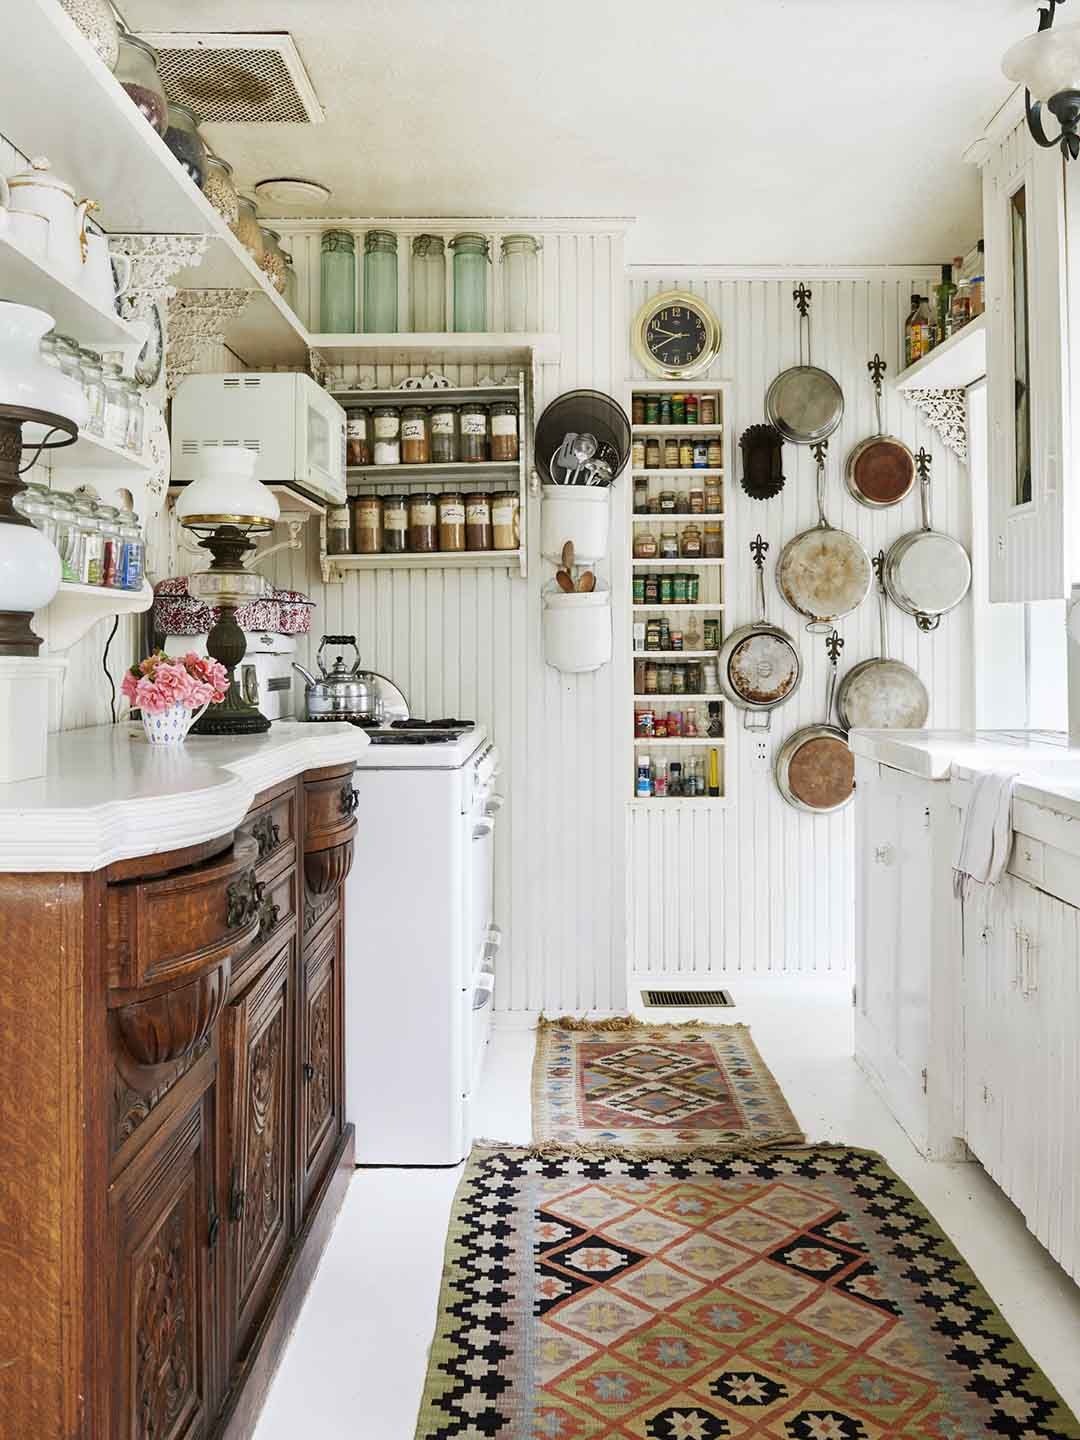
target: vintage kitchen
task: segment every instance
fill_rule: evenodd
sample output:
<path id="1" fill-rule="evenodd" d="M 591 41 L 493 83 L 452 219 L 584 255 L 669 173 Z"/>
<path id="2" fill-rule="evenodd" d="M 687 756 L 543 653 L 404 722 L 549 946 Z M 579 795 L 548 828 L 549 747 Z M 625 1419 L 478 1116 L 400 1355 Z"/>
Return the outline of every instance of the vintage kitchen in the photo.
<path id="1" fill-rule="evenodd" d="M 825 0 L 647 7 L 306 0 L 7 0 L 0 63 L 0 1144 L 0 1435 L 5 1440 L 449 1440 L 933 1440 L 1080 1440 L 1080 559 L 1076 546 L 1080 248 L 1080 16 L 1066 0 Z"/>

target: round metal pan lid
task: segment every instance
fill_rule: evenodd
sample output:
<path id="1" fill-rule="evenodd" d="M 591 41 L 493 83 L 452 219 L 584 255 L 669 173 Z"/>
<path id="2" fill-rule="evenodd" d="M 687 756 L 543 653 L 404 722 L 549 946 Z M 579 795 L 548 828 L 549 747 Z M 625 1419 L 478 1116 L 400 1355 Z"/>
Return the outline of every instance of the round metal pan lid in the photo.
<path id="1" fill-rule="evenodd" d="M 797 444 L 816 444 L 829 437 L 839 427 L 844 411 L 844 398 L 838 382 L 827 372 L 815 366 L 805 365 L 786 370 L 776 377 L 769 388 L 766 399 L 766 414 L 769 421 L 785 439 Z"/>
<path id="2" fill-rule="evenodd" d="M 800 674 L 799 656 L 791 643 L 769 630 L 763 630 L 748 636 L 734 648 L 728 662 L 728 678 L 733 690 L 749 705 L 765 708 L 780 704 L 791 694 L 798 682 Z"/>
<path id="3" fill-rule="evenodd" d="M 795 748 L 789 759 L 787 771 L 788 787 L 796 800 L 809 809 L 824 811 L 837 809 L 853 797 L 854 789 L 854 756 L 841 733 L 820 727 Z"/>

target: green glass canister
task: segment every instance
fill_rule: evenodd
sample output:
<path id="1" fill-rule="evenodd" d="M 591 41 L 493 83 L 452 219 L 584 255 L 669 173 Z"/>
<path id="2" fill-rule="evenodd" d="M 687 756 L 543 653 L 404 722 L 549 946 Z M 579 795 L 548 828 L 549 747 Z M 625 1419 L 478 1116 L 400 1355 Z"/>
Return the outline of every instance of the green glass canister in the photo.
<path id="1" fill-rule="evenodd" d="M 355 240 L 350 232 L 338 228 L 324 231 L 321 238 L 320 277 L 320 332 L 325 333 L 352 334 L 356 332 L 356 271 Z"/>
<path id="2" fill-rule="evenodd" d="M 450 242 L 453 258 L 454 332 L 485 332 L 487 328 L 487 307 L 488 267 L 490 263 L 490 244 L 483 235 L 475 233 L 461 233 Z"/>
<path id="3" fill-rule="evenodd" d="M 441 236 L 422 234 L 413 238 L 410 279 L 412 331 L 416 333 L 443 333 L 446 328 L 445 248 Z"/>
<path id="4" fill-rule="evenodd" d="M 368 333 L 395 333 L 398 329 L 398 272 L 397 237 L 393 232 L 382 230 L 369 230 L 365 235 L 363 269 L 364 302 L 363 309 L 363 330 Z"/>

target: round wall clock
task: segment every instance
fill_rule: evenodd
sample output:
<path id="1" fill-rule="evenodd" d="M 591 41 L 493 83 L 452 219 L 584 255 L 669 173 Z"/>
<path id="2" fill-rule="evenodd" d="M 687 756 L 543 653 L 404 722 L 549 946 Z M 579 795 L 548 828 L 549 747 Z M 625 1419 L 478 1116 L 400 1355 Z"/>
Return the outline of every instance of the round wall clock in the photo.
<path id="1" fill-rule="evenodd" d="M 641 307 L 633 324 L 633 341 L 635 354 L 642 365 L 658 377 L 677 380 L 700 375 L 710 367 L 719 352 L 721 335 L 719 322 L 709 306 L 697 296 L 684 292 L 670 291 L 652 298 Z"/>

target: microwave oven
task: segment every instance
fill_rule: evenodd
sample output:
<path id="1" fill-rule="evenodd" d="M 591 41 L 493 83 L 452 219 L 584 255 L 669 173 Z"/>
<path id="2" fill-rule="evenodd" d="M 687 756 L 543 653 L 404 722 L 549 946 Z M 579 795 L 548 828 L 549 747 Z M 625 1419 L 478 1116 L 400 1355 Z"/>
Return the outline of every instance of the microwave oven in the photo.
<path id="1" fill-rule="evenodd" d="M 345 471 L 346 424 L 344 411 L 337 401 L 306 374 L 284 372 L 191 375 L 184 380 L 172 402 L 172 483 L 184 484 L 199 477 L 199 455 L 209 448 L 240 446 L 255 451 L 258 457 L 254 477 L 266 484 L 287 485 L 326 505 L 343 505 L 347 499 Z"/>

